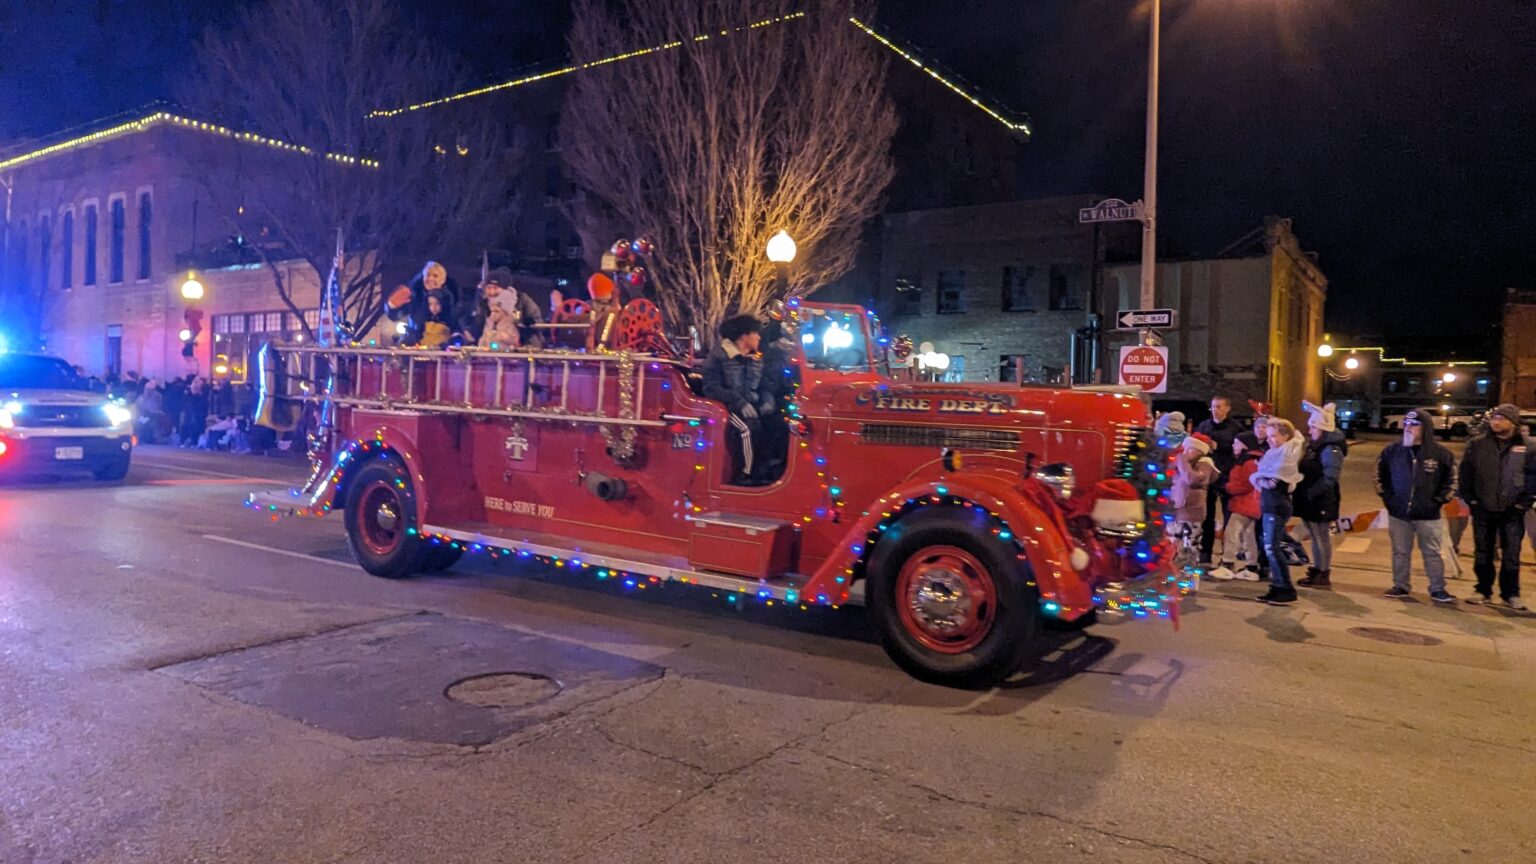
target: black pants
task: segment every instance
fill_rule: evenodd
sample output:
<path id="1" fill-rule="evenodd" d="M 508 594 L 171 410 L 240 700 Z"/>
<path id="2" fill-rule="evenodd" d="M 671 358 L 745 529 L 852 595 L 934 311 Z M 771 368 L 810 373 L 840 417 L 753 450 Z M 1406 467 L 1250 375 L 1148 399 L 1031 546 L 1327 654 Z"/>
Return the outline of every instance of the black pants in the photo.
<path id="1" fill-rule="evenodd" d="M 1511 509 L 1502 512 L 1472 511 L 1475 548 L 1474 569 L 1476 577 L 1476 590 L 1486 596 L 1492 596 L 1495 572 L 1494 563 L 1496 551 L 1502 556 L 1498 570 L 1499 596 L 1505 599 L 1519 596 L 1519 562 L 1524 534 L 1524 512 Z"/>
<path id="2" fill-rule="evenodd" d="M 1206 499 L 1206 513 L 1202 524 L 1201 555 L 1201 562 L 1212 562 L 1213 549 L 1216 532 L 1216 517 L 1217 501 L 1219 497 L 1223 527 L 1230 521 L 1230 496 L 1226 489 L 1227 476 L 1221 474 L 1208 492 Z M 1233 551 L 1224 538 L 1223 560 L 1230 562 L 1234 557 Z"/>
<path id="3" fill-rule="evenodd" d="M 739 469 L 739 477 L 743 479 L 752 479 L 756 468 L 756 453 L 761 448 L 762 426 L 757 418 L 746 418 L 731 412 L 728 416 L 728 431 L 726 435 L 730 450 Z"/>

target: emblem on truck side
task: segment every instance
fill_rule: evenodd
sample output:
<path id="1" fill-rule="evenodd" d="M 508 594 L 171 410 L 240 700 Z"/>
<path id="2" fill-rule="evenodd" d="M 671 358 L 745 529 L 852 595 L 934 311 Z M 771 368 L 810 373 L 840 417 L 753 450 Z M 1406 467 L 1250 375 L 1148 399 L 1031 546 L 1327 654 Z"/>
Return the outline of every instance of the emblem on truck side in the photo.
<path id="1" fill-rule="evenodd" d="M 524 461 L 527 451 L 530 445 L 522 430 L 521 423 L 513 426 L 512 433 L 504 440 L 504 449 L 508 459 L 519 462 Z"/>

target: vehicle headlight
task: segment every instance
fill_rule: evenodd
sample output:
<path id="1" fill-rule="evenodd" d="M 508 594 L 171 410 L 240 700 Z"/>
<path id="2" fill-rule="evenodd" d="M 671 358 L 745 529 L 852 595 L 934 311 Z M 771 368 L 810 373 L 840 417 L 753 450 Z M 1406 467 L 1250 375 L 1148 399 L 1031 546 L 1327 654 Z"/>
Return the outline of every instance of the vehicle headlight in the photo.
<path id="1" fill-rule="evenodd" d="M 0 408 L 0 429 L 11 429 L 15 427 L 13 412 L 7 408 Z"/>
<path id="2" fill-rule="evenodd" d="M 115 427 L 123 425 L 132 420 L 132 412 L 128 408 L 114 404 L 103 405 L 104 412 L 111 425 Z"/>

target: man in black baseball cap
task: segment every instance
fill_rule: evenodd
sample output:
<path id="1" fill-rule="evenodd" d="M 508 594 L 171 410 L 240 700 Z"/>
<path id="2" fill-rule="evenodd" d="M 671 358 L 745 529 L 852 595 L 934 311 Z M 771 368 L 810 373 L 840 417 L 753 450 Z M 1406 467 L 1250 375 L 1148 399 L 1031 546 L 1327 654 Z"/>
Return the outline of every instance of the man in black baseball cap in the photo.
<path id="1" fill-rule="evenodd" d="M 1475 545 L 1474 570 L 1477 582 L 1475 591 L 1467 603 L 1491 603 L 1495 572 L 1494 561 L 1496 552 L 1502 557 L 1497 572 L 1500 596 L 1504 606 L 1515 611 L 1526 611 L 1519 590 L 1519 560 L 1524 533 L 1524 516 L 1536 498 L 1536 452 L 1520 428 L 1520 411 L 1514 404 L 1497 405 L 1487 416 L 1488 434 L 1475 438 L 1467 445 L 1461 479 L 1461 494 L 1471 511 Z"/>
<path id="2" fill-rule="evenodd" d="M 1454 455 L 1429 433 L 1434 416 L 1431 410 L 1419 408 L 1408 411 L 1403 421 L 1402 441 L 1385 447 L 1378 460 L 1376 483 L 1378 492 L 1388 513 L 1393 585 L 1385 593 L 1387 597 L 1404 598 L 1409 596 L 1412 548 L 1416 539 L 1428 580 L 1431 600 L 1441 603 L 1455 603 L 1455 598 L 1446 591 L 1442 546 L 1446 531 L 1441 509 L 1455 493 Z"/>

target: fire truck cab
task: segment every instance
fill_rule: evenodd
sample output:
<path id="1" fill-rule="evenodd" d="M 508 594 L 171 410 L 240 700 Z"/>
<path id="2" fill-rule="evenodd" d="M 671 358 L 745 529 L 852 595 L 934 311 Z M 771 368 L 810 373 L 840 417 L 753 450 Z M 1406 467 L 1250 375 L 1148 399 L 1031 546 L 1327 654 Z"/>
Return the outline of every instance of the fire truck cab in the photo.
<path id="1" fill-rule="evenodd" d="M 1171 570 L 1157 507 L 1167 466 L 1145 436 L 1149 410 L 1139 395 L 1113 390 L 903 381 L 893 374 L 873 315 L 858 307 L 790 301 L 783 319 L 795 347 L 793 396 L 780 419 L 790 432 L 781 475 L 765 486 L 733 486 L 727 409 L 701 395 L 698 374 L 689 360 L 650 349 L 665 341 L 628 335 L 617 350 L 525 350 L 272 346 L 261 356 L 261 413 L 273 424 L 310 406 L 321 418 L 310 444 L 315 471 L 302 489 L 253 495 L 250 504 L 274 516 L 340 513 L 360 566 L 379 577 L 401 578 L 450 567 L 466 552 L 513 559 L 537 558 L 639 591 L 674 582 L 697 585 L 735 603 L 758 602 L 801 608 L 863 603 L 894 662 L 921 679 L 954 686 L 990 686 L 1028 663 L 1037 633 L 1049 622 L 1088 623 L 1102 607 L 1144 617 L 1177 615 L 1177 596 L 1189 583 Z M 626 319 L 657 321 L 650 308 Z"/>

